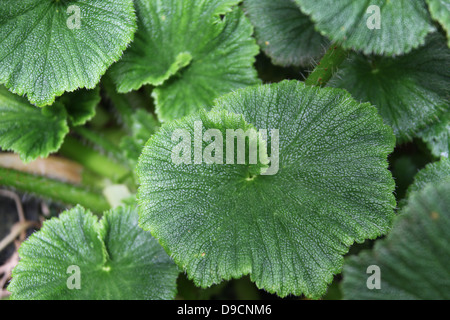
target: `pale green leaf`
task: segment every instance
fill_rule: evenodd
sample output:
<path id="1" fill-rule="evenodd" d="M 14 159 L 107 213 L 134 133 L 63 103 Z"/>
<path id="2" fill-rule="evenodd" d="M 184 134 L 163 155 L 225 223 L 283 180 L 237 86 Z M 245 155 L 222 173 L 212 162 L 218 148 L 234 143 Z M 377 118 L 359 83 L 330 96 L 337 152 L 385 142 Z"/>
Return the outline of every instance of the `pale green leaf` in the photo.
<path id="1" fill-rule="evenodd" d="M 435 31 L 431 18 L 424 0 L 320 0 L 295 0 L 303 12 L 311 16 L 317 28 L 322 34 L 339 43 L 346 49 L 354 49 L 369 54 L 397 55 L 406 53 L 424 44 L 426 35 Z M 380 27 L 374 25 L 376 16 L 371 6 L 378 6 L 380 15 Z"/>
<path id="2" fill-rule="evenodd" d="M 206 287 L 225 279 L 236 278 L 249 274 L 258 287 L 283 297 L 289 294 L 300 295 L 317 298 L 324 294 L 334 275 L 340 272 L 343 262 L 343 256 L 353 242 L 376 237 L 388 231 L 396 202 L 393 195 L 394 182 L 387 168 L 387 156 L 394 148 L 394 137 L 390 128 L 384 125 L 375 108 L 355 102 L 348 93 L 339 89 L 308 87 L 298 81 L 285 81 L 281 83 L 242 89 L 217 100 L 215 109 L 209 113 L 199 113 L 163 125 L 144 147 L 137 169 L 141 184 L 138 195 L 140 206 L 140 225 L 151 232 L 197 285 Z M 202 130 L 217 128 L 223 133 L 228 129 L 267 129 L 269 156 L 275 157 L 276 138 L 270 130 L 279 129 L 279 171 L 274 170 L 276 161 L 271 161 L 266 168 L 263 162 L 250 165 L 248 161 L 244 164 L 175 164 L 172 160 L 172 150 L 179 142 L 171 136 L 178 129 L 186 129 L 193 138 L 194 123 L 202 119 Z M 261 175 L 271 168 L 273 175 Z"/>
<path id="3" fill-rule="evenodd" d="M 412 139 L 418 131 L 434 121 L 441 112 L 450 109 L 450 50 L 445 44 L 444 37 L 434 34 L 428 38 L 427 45 L 416 50 L 406 55 L 395 58 L 391 58 L 376 56 L 367 57 L 359 54 L 354 54 L 341 66 L 339 71 L 330 82 L 331 86 L 347 89 L 355 98 L 364 102 L 369 102 L 377 107 L 386 124 L 392 127 L 400 143 Z"/>
<path id="4" fill-rule="evenodd" d="M 108 67 L 120 58 L 123 51 L 131 41 L 136 27 L 132 0 L 79 0 L 57 1 L 29 0 L 3 0 L 0 9 L 0 84 L 4 84 L 13 92 L 20 95 L 26 94 L 30 102 L 38 106 L 52 105 L 56 96 L 60 96 L 66 91 L 73 91 L 79 88 L 94 88 Z"/>
<path id="5" fill-rule="evenodd" d="M 55 152 L 60 148 L 65 136 L 69 131 L 66 119 L 67 115 L 63 105 L 59 102 L 41 109 L 30 104 L 26 98 L 20 97 L 8 91 L 5 87 L 0 85 L 0 147 L 4 150 L 10 150 L 20 154 L 21 159 L 25 162 L 31 161 L 41 157 L 47 157 L 50 153 Z"/>
<path id="6" fill-rule="evenodd" d="M 62 214 L 58 217 L 45 222 L 43 228 L 23 243 L 19 251 L 21 260 L 13 272 L 13 279 L 7 290 L 12 291 L 12 299 L 114 300 L 155 299 L 173 299 L 176 293 L 177 268 L 170 258 L 151 235 L 139 228 L 137 211 L 130 207 L 120 207 L 105 213 L 101 221 L 80 206 Z M 70 278 L 78 272 L 80 278 Z M 73 266 L 77 267 L 79 271 L 74 271 Z"/>
<path id="7" fill-rule="evenodd" d="M 159 86 L 152 92 L 156 102 L 156 111 L 161 121 L 175 119 L 210 105 L 215 98 L 234 90 L 258 83 L 256 71 L 253 67 L 254 57 L 260 50 L 251 36 L 253 31 L 252 27 L 240 8 L 232 6 L 240 1 L 222 0 L 167 0 L 163 1 L 151 0 L 135 0 L 138 18 L 138 28 L 135 41 L 119 63 L 113 67 L 112 73 L 120 93 L 138 89 L 145 84 Z M 222 20 L 220 14 L 224 14 Z"/>
<path id="8" fill-rule="evenodd" d="M 427 4 L 428 4 L 429 10 L 433 19 L 439 22 L 447 34 L 448 46 L 450 47 L 450 0 L 426 0 Z"/>
<path id="9" fill-rule="evenodd" d="M 309 66 L 314 60 L 319 58 L 324 52 L 324 48 L 328 47 L 328 41 L 322 36 L 314 30 L 314 24 L 310 21 L 309 17 L 303 14 L 293 0 L 244 0 L 245 10 L 255 28 L 255 35 L 259 45 L 262 49 L 271 59 L 274 64 L 284 66 Z"/>
<path id="10" fill-rule="evenodd" d="M 346 299 L 381 299 L 385 300 L 404 299 L 441 299 L 446 300 L 450 299 L 450 253 L 448 244 L 450 240 L 450 181 L 429 184 L 421 190 L 411 194 L 407 205 L 395 222 L 391 232 L 387 238 L 376 243 L 373 251 L 364 251 L 357 256 L 353 256 L 348 259 L 344 268 L 343 292 Z M 380 273 L 380 289 L 369 289 L 367 285 L 368 279 L 371 275 L 367 273 L 367 268 L 373 265 L 378 266 Z"/>

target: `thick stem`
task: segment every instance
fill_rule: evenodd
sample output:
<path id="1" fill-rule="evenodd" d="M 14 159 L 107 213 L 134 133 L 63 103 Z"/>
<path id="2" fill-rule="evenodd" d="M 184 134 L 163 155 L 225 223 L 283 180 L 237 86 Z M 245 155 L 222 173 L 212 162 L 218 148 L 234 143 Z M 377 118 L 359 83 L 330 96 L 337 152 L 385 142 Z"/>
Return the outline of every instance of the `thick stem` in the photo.
<path id="1" fill-rule="evenodd" d="M 131 171 L 127 168 L 117 163 L 112 161 L 107 157 L 86 146 L 71 136 L 67 136 L 64 143 L 59 151 L 59 153 L 68 158 L 79 163 L 93 172 L 110 179 L 114 182 L 122 182 L 126 177 L 131 175 Z"/>
<path id="2" fill-rule="evenodd" d="M 0 185 L 14 188 L 23 192 L 27 192 L 52 199 L 67 204 L 74 205 L 79 204 L 97 213 L 100 213 L 110 208 L 109 204 L 102 195 L 89 191 L 80 187 L 68 184 L 58 181 L 14 170 L 2 168 L 0 166 Z"/>
<path id="3" fill-rule="evenodd" d="M 315 68 L 305 81 L 305 84 L 311 86 L 318 86 L 323 87 L 326 85 L 338 68 L 346 58 L 349 52 L 339 46 L 334 44 L 332 44 L 316 67 Z"/>
<path id="4" fill-rule="evenodd" d="M 119 148 L 111 142 L 99 134 L 85 127 L 78 127 L 71 129 L 85 139 L 98 146 L 113 157 L 116 161 L 124 162 L 124 157 L 122 156 L 120 148 Z"/>

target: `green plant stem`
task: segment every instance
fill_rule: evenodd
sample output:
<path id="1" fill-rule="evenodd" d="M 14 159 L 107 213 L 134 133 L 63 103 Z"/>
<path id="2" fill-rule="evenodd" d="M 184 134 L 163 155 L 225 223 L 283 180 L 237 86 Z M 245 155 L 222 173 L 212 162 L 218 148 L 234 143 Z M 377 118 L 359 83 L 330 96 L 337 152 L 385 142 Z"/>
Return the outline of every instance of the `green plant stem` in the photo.
<path id="1" fill-rule="evenodd" d="M 71 136 L 67 136 L 59 152 L 62 155 L 72 160 L 77 162 L 93 172 L 98 174 L 115 182 L 122 182 L 127 177 L 131 175 L 131 170 L 111 160 L 107 157 L 86 146 Z"/>
<path id="2" fill-rule="evenodd" d="M 348 52 L 336 44 L 332 44 L 318 64 L 305 81 L 305 84 L 311 86 L 318 86 L 323 87 L 326 85 L 338 68 L 346 58 L 348 54 Z"/>
<path id="3" fill-rule="evenodd" d="M 58 181 L 41 176 L 34 175 L 15 170 L 2 168 L 0 166 L 0 185 L 14 188 L 23 192 L 28 192 L 67 204 L 74 205 L 79 204 L 95 212 L 100 213 L 111 208 L 103 196 L 80 187 Z"/>
<path id="4" fill-rule="evenodd" d="M 92 143 L 98 146 L 117 160 L 117 161 L 124 162 L 124 157 L 122 156 L 120 148 L 115 145 L 107 139 L 105 138 L 97 132 L 95 132 L 85 127 L 77 127 L 72 129 L 73 131 Z"/>

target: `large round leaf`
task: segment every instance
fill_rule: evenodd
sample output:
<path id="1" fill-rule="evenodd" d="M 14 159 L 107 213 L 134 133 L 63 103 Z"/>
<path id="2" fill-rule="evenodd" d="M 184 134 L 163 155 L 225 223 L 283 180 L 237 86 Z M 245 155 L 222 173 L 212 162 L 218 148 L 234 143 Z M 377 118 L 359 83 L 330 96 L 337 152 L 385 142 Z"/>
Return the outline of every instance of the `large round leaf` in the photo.
<path id="1" fill-rule="evenodd" d="M 76 0 L 60 1 L 26 0 L 3 0 L 0 9 L 0 83 L 4 84 L 12 91 L 20 95 L 26 94 L 30 102 L 39 106 L 51 105 L 57 96 L 81 87 L 94 88 L 99 81 L 100 77 L 112 63 L 120 58 L 123 51 L 132 39 L 136 27 L 132 0 Z"/>
<path id="2" fill-rule="evenodd" d="M 368 54 L 398 55 L 406 53 L 424 44 L 426 35 L 431 32 L 435 31 L 431 18 L 424 0 L 397 0 L 393 1 L 381 0 L 295 0 L 304 13 L 308 14 L 315 23 L 317 28 L 322 34 L 339 43 L 345 48 L 358 50 Z M 379 19 L 379 26 L 376 19 Z"/>
<path id="3" fill-rule="evenodd" d="M 386 239 L 376 243 L 374 251 L 364 251 L 360 255 L 349 258 L 344 269 L 344 276 L 343 287 L 344 297 L 348 299 L 402 299 L 433 299 L 446 300 L 450 299 L 450 254 L 448 246 L 450 236 L 450 183 L 448 180 L 437 184 L 429 184 L 423 189 L 412 194 L 401 215 L 395 222 L 392 231 Z M 378 266 L 379 288 L 371 288 L 367 284 L 370 273 L 366 274 L 369 266 Z"/>
<path id="4" fill-rule="evenodd" d="M 45 223 L 43 228 L 23 243 L 19 251 L 21 260 L 13 272 L 13 279 L 7 290 L 12 292 L 12 299 L 86 299 L 90 300 L 123 299 L 173 299 L 176 292 L 176 281 L 178 274 L 178 269 L 169 257 L 150 234 L 139 228 L 137 212 L 130 207 L 120 207 L 106 213 L 101 221 L 83 208 L 79 206 Z"/>
<path id="5" fill-rule="evenodd" d="M 340 272 L 344 255 L 352 243 L 384 234 L 389 228 L 395 205 L 393 194 L 394 182 L 387 168 L 386 156 L 393 150 L 395 140 L 391 129 L 383 124 L 374 107 L 354 101 L 345 90 L 308 87 L 297 81 L 286 81 L 281 83 L 243 89 L 217 100 L 215 109 L 208 114 L 200 113 L 165 124 L 149 141 L 145 147 L 137 168 L 141 184 L 138 195 L 141 208 L 140 225 L 151 232 L 197 285 L 207 287 L 224 279 L 237 278 L 249 273 L 259 287 L 282 296 L 293 294 L 317 298 L 323 294 L 336 273 Z M 172 161 L 172 150 L 178 150 L 179 140 L 171 138 L 177 129 L 185 129 L 197 142 L 199 129 L 194 122 L 202 120 L 202 132 L 208 129 L 218 129 L 222 132 L 239 127 L 245 131 L 252 127 L 261 130 L 267 129 L 267 146 L 271 160 L 266 168 L 262 163 L 250 165 L 248 160 L 245 164 L 178 164 Z M 275 170 L 276 149 L 279 145 L 279 170 Z M 275 130 L 279 130 L 278 145 Z"/>
<path id="6" fill-rule="evenodd" d="M 434 121 L 444 111 L 450 110 L 450 50 L 446 45 L 443 37 L 436 34 L 429 37 L 426 45 L 406 55 L 395 58 L 389 58 L 377 56 L 366 57 L 360 54 L 353 54 L 350 59 L 342 64 L 339 71 L 330 82 L 331 86 L 347 89 L 356 99 L 371 103 L 377 107 L 385 122 L 393 128 L 399 142 L 410 140 L 423 128 Z"/>
<path id="7" fill-rule="evenodd" d="M 113 67 L 113 74 L 119 93 L 138 89 L 145 84 L 158 86 L 153 93 L 156 103 L 156 111 L 161 121 L 175 119 L 212 104 L 215 98 L 234 90 L 258 83 L 256 70 L 252 67 L 259 49 L 252 37 L 253 30 L 251 25 L 240 8 L 234 6 L 240 0 L 135 0 L 138 18 L 138 29 L 134 43 L 118 64 Z"/>

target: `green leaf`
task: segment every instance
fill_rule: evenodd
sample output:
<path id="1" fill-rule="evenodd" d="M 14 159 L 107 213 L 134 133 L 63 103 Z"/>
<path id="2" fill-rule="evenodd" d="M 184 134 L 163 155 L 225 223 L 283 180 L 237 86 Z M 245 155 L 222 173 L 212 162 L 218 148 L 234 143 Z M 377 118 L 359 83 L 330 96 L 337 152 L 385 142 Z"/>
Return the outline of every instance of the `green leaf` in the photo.
<path id="1" fill-rule="evenodd" d="M 447 44 L 450 48 L 450 0 L 426 0 L 427 4 L 428 4 L 429 10 L 433 19 L 439 22 L 447 34 L 447 40 L 448 40 Z"/>
<path id="2" fill-rule="evenodd" d="M 259 82 L 256 71 L 253 67 L 254 57 L 260 50 L 252 37 L 253 28 L 239 7 L 231 8 L 240 1 L 237 0 L 139 0 L 135 1 L 138 17 L 138 30 L 135 41 L 122 60 L 112 68 L 112 74 L 120 93 L 138 89 L 145 84 L 159 86 L 153 92 L 156 104 L 156 111 L 161 121 L 174 119 L 211 105 L 214 99 L 224 94 Z M 224 15 L 223 20 L 219 16 Z"/>
<path id="3" fill-rule="evenodd" d="M 320 0 L 294 0 L 305 14 L 310 15 L 321 34 L 340 44 L 345 48 L 361 51 L 367 54 L 397 55 L 406 53 L 424 44 L 426 35 L 435 30 L 424 0 L 397 0 L 393 1 L 379 0 Z M 380 25 L 373 28 L 373 20 L 376 16 L 371 6 L 378 6 L 380 15 Z"/>
<path id="4" fill-rule="evenodd" d="M 395 222 L 391 232 L 387 238 L 376 243 L 373 251 L 365 251 L 357 256 L 353 256 L 348 259 L 344 268 L 343 292 L 346 299 L 381 299 L 385 300 L 402 299 L 441 299 L 446 300 L 450 299 L 450 254 L 448 246 L 450 239 L 448 230 L 450 229 L 450 182 L 446 181 L 439 184 L 429 184 L 423 190 L 412 193 L 407 206 Z M 381 288 L 370 290 L 366 284 L 370 275 L 366 273 L 367 268 L 372 265 L 380 267 L 381 283 Z"/>
<path id="5" fill-rule="evenodd" d="M 362 55 L 355 54 L 347 61 L 342 64 L 339 71 L 329 84 L 334 87 L 345 88 L 358 100 L 369 102 L 377 107 L 386 124 L 392 127 L 400 143 L 411 139 L 421 129 L 435 120 L 442 110 L 449 110 L 450 106 L 449 100 L 450 92 L 450 50 L 440 35 L 435 34 L 430 36 L 426 45 L 406 55 L 395 58 L 388 58 L 377 56 L 366 57 Z"/>
<path id="6" fill-rule="evenodd" d="M 10 92 L 3 86 L 0 85 L 0 147 L 5 150 L 10 150 L 20 154 L 21 159 L 25 162 L 31 161 L 41 157 L 47 157 L 50 153 L 55 152 L 60 148 L 65 136 L 69 131 L 66 119 L 66 112 L 63 105 L 58 102 L 42 109 L 36 107 L 30 104 L 25 98 L 17 96 Z"/>
<path id="7" fill-rule="evenodd" d="M 309 17 L 303 14 L 292 0 L 245 0 L 244 3 L 246 12 L 255 28 L 255 35 L 259 45 L 262 49 L 272 60 L 275 65 L 288 66 L 308 66 L 316 59 L 323 55 L 324 48 L 328 47 L 328 41 L 314 30 L 314 24 L 310 21 Z"/>
<path id="8" fill-rule="evenodd" d="M 439 157 L 444 157 L 448 158 L 450 150 L 450 112 L 446 112 L 438 121 L 417 133 L 417 136 L 421 138 L 427 145 L 431 151 L 434 156 Z"/>
<path id="9" fill-rule="evenodd" d="M 101 99 L 100 94 L 100 89 L 101 88 L 97 87 L 93 90 L 78 90 L 74 92 L 64 94 L 59 100 L 59 101 L 63 103 L 67 111 L 69 120 L 73 126 L 81 126 L 83 125 L 94 117 L 96 112 L 95 111 L 96 106 L 100 103 Z"/>
<path id="10" fill-rule="evenodd" d="M 407 190 L 409 196 L 414 192 L 424 189 L 426 185 L 431 184 L 437 184 L 443 181 L 450 181 L 450 162 L 448 158 L 443 158 L 439 161 L 434 163 L 429 164 L 423 169 L 418 172 L 414 178 L 413 184 L 409 186 L 408 191 Z"/>
<path id="11" fill-rule="evenodd" d="M 177 268 L 172 261 L 149 233 L 139 228 L 137 224 L 138 216 L 136 211 L 130 207 L 120 207 L 106 213 L 101 221 L 78 205 L 76 208 L 61 214 L 59 218 L 55 218 L 44 223 L 44 227 L 23 243 L 19 251 L 21 260 L 13 272 L 13 278 L 8 290 L 12 292 L 12 299 L 86 299 L 90 300 L 155 299 L 173 299 L 176 293 Z M 77 282 L 75 268 L 78 268 L 79 278 Z"/>
<path id="12" fill-rule="evenodd" d="M 60 96 L 66 91 L 73 91 L 79 88 L 93 89 L 109 66 L 120 58 L 123 51 L 132 39 L 136 26 L 132 0 L 78 0 L 58 1 L 24 0 L 19 2 L 15 0 L 3 0 L 0 9 L 0 84 L 4 84 L 13 92 L 20 95 L 26 94 L 30 102 L 38 106 L 52 105 L 56 96 Z"/>
<path id="13" fill-rule="evenodd" d="M 198 286 L 206 287 L 225 279 L 238 278 L 248 273 L 258 287 L 283 297 L 292 294 L 317 298 L 324 294 L 334 275 L 340 272 L 344 255 L 352 243 L 384 234 L 389 228 L 395 205 L 393 194 L 394 182 L 387 168 L 387 155 L 392 152 L 395 143 L 391 128 L 383 124 L 376 110 L 367 104 L 357 104 L 345 90 L 326 88 L 309 87 L 298 81 L 285 81 L 281 83 L 242 89 L 218 99 L 215 104 L 218 108 L 207 114 L 201 113 L 164 124 L 145 146 L 137 168 L 140 184 L 138 195 L 140 206 L 140 225 L 151 232 Z M 217 128 L 222 132 L 239 127 L 245 131 L 253 127 L 259 130 L 267 129 L 267 147 L 272 160 L 268 165 L 273 175 L 269 175 L 263 162 L 251 165 L 227 164 L 176 164 L 171 160 L 173 148 L 180 142 L 171 138 L 176 129 L 186 129 L 192 135 L 196 119 L 203 121 L 203 130 Z M 276 145 L 279 146 L 279 171 L 276 171 Z M 274 132 L 279 129 L 279 144 Z"/>

